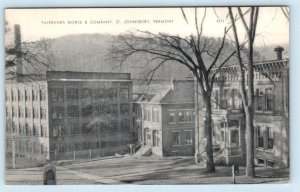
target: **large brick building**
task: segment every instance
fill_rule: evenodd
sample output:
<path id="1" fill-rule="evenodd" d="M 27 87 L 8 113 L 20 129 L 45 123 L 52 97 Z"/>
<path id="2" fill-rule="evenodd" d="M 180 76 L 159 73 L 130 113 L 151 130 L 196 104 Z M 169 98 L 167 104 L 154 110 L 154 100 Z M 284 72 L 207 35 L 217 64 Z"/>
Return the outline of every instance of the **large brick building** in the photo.
<path id="1" fill-rule="evenodd" d="M 99 73 L 51 71 L 47 72 L 45 81 L 16 81 L 6 82 L 5 88 L 6 102 L 6 106 L 7 148 L 6 153 L 11 159 L 13 155 L 18 160 L 26 159 L 39 161 L 78 158 L 88 158 L 98 156 L 110 155 L 123 152 L 128 151 L 128 144 L 133 143 L 135 139 L 135 132 L 132 128 L 132 82 L 129 74 L 125 73 Z"/>

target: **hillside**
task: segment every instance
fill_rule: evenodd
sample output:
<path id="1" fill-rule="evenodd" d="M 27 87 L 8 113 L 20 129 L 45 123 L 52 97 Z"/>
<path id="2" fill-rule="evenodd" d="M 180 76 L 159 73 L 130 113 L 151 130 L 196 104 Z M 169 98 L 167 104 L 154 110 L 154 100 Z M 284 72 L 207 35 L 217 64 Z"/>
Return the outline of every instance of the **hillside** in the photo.
<path id="1" fill-rule="evenodd" d="M 50 48 L 51 55 L 53 56 L 54 70 L 69 71 L 82 71 L 87 72 L 91 71 L 96 72 L 126 72 L 131 73 L 131 77 L 134 79 L 144 79 L 145 74 L 154 66 L 145 66 L 145 58 L 148 56 L 142 55 L 135 55 L 127 60 L 121 68 L 117 62 L 108 57 L 109 49 L 114 42 L 115 36 L 99 34 L 83 34 L 81 35 L 69 35 L 54 39 L 52 41 Z M 187 76 L 190 76 L 187 68 L 176 63 L 166 63 L 157 72 L 154 78 L 158 79 L 169 80 L 173 78 L 178 79 L 186 79 Z M 255 61 L 259 61 L 272 60 L 276 58 L 274 51 L 274 47 L 279 46 L 277 45 L 272 46 L 260 47 L 255 49 Z M 282 45 L 285 49 L 284 54 L 284 58 L 288 58 L 289 49 L 288 45 Z M 236 63 L 234 58 L 227 64 L 230 65 Z"/>

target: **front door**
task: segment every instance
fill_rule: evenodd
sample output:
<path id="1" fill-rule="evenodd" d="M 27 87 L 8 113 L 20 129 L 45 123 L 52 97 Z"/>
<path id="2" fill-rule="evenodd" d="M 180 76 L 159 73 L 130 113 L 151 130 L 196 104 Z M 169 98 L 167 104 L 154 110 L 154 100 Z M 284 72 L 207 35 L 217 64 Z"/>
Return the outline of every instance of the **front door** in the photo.
<path id="1" fill-rule="evenodd" d="M 145 129 L 144 130 L 144 141 L 145 143 L 143 144 L 147 145 L 151 145 L 151 139 L 152 141 L 151 137 L 151 133 L 149 129 L 147 128 Z"/>
<path id="2" fill-rule="evenodd" d="M 154 130 L 153 133 L 153 147 L 159 146 L 159 135 L 157 130 Z"/>

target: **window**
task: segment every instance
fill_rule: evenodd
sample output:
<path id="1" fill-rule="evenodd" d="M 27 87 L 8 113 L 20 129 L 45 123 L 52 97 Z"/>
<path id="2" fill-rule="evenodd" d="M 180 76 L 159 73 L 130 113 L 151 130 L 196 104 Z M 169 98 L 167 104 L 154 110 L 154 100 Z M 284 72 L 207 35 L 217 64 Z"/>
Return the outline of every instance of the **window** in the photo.
<path id="1" fill-rule="evenodd" d="M 51 97 L 52 101 L 63 101 L 64 99 L 64 90 L 61 88 L 54 88 L 56 89 L 51 89 Z"/>
<path id="2" fill-rule="evenodd" d="M 129 92 L 128 88 L 122 88 L 120 94 L 120 98 L 124 99 L 128 99 L 129 97 Z"/>
<path id="3" fill-rule="evenodd" d="M 152 121 L 155 122 L 159 122 L 159 112 L 157 108 L 152 108 Z"/>
<path id="4" fill-rule="evenodd" d="M 238 146 L 239 142 L 239 134 L 238 130 L 232 130 L 231 133 L 231 143 L 233 144 L 237 144 Z"/>
<path id="5" fill-rule="evenodd" d="M 181 112 L 178 113 L 179 119 L 180 122 L 184 122 L 184 116 L 183 112 L 179 111 Z"/>
<path id="6" fill-rule="evenodd" d="M 258 126 L 257 127 L 257 147 L 259 147 L 263 148 L 264 146 L 264 142 L 263 131 L 262 127 Z"/>
<path id="7" fill-rule="evenodd" d="M 29 101 L 31 97 L 30 96 L 30 91 L 29 90 L 25 90 L 25 101 Z"/>
<path id="8" fill-rule="evenodd" d="M 41 125 L 40 129 L 40 133 L 41 137 L 45 137 L 46 135 L 46 125 Z"/>
<path id="9" fill-rule="evenodd" d="M 258 159 L 258 165 L 264 165 L 264 159 Z"/>
<path id="10" fill-rule="evenodd" d="M 192 133 L 192 131 L 184 131 L 184 135 L 183 140 L 184 144 L 193 144 Z"/>
<path id="11" fill-rule="evenodd" d="M 144 120 L 146 121 L 150 121 L 150 109 L 148 108 L 144 108 Z"/>
<path id="12" fill-rule="evenodd" d="M 117 93 L 116 88 L 112 88 L 114 87 L 107 89 L 107 96 L 110 98 L 116 98 L 117 97 Z"/>
<path id="13" fill-rule="evenodd" d="M 175 145 L 180 145 L 180 132 L 172 132 L 172 144 Z"/>
<path id="14" fill-rule="evenodd" d="M 27 108 L 26 106 L 25 113 L 26 118 L 30 118 L 31 116 L 31 108 Z"/>
<path id="15" fill-rule="evenodd" d="M 24 124 L 19 124 L 19 130 L 20 134 L 26 135 L 24 134 L 26 133 L 25 130 Z"/>
<path id="16" fill-rule="evenodd" d="M 221 134 L 221 141 L 224 142 L 225 140 L 225 133 L 222 129 Z"/>
<path id="17" fill-rule="evenodd" d="M 19 110 L 19 117 L 22 118 L 24 117 L 24 109 L 20 107 Z"/>
<path id="18" fill-rule="evenodd" d="M 40 110 L 41 114 L 41 117 L 42 119 L 46 119 L 47 117 L 47 112 L 46 108 L 41 108 L 41 112 Z"/>
<path id="19" fill-rule="evenodd" d="M 85 88 L 81 90 L 81 97 L 82 99 L 91 98 L 92 96 L 92 90 L 88 88 Z"/>
<path id="20" fill-rule="evenodd" d="M 26 123 L 26 128 L 25 126 L 26 130 L 26 135 L 32 135 L 32 131 L 30 125 Z"/>
<path id="21" fill-rule="evenodd" d="M 190 111 L 186 111 L 185 114 L 185 120 L 188 122 L 192 121 L 192 116 Z"/>
<path id="22" fill-rule="evenodd" d="M 78 117 L 79 115 L 79 111 L 78 106 L 74 105 L 69 106 L 67 108 L 67 112 L 69 117 Z"/>
<path id="23" fill-rule="evenodd" d="M 176 121 L 175 118 L 175 113 L 174 112 L 170 112 L 169 115 L 169 122 L 171 122 L 171 123 Z"/>
<path id="24" fill-rule="evenodd" d="M 98 88 L 95 93 L 95 99 L 98 99 L 105 98 L 106 94 L 105 95 L 106 91 L 105 88 Z"/>
<path id="25" fill-rule="evenodd" d="M 72 89 L 68 89 L 67 92 L 67 98 L 72 100 L 76 99 L 74 100 L 78 99 L 78 90 L 74 88 L 70 88 Z"/>
<path id="26" fill-rule="evenodd" d="M 27 140 L 26 143 L 26 150 L 27 152 L 31 152 L 31 145 L 30 141 Z"/>
<path id="27" fill-rule="evenodd" d="M 233 97 L 233 101 L 231 102 L 233 102 L 232 107 L 234 109 L 240 109 L 242 108 L 242 104 L 241 97 L 238 90 L 237 89 L 233 89 L 232 92 Z"/>
<path id="28" fill-rule="evenodd" d="M 17 109 L 18 108 L 13 107 L 12 110 L 12 117 L 17 117 L 17 112 L 18 114 Z"/>
<path id="29" fill-rule="evenodd" d="M 75 135 L 80 134 L 80 130 L 78 126 L 79 125 L 74 124 L 70 124 L 68 128 L 73 135 Z"/>
<path id="30" fill-rule="evenodd" d="M 273 133 L 273 129 L 269 127 L 266 127 L 266 130 L 267 134 L 266 132 L 267 138 L 267 149 L 273 149 L 273 141 L 274 140 L 273 136 L 274 138 Z"/>
<path id="31" fill-rule="evenodd" d="M 61 125 L 54 125 L 53 128 L 53 136 L 55 137 L 59 136 L 63 136 L 65 134 L 65 130 L 63 126 Z"/>
<path id="32" fill-rule="evenodd" d="M 85 117 L 92 116 L 93 112 L 93 107 L 90 105 L 87 106 L 82 108 L 82 116 Z"/>
<path id="33" fill-rule="evenodd" d="M 153 133 L 153 146 L 159 146 L 160 144 L 160 139 L 158 130 L 154 130 Z"/>
<path id="34" fill-rule="evenodd" d="M 260 89 L 256 89 L 256 110 L 262 110 L 273 111 L 274 109 L 274 96 L 273 89 L 271 88 L 262 88 Z"/>
<path id="35" fill-rule="evenodd" d="M 39 118 L 39 113 L 38 108 L 33 108 L 33 118 Z"/>
<path id="36" fill-rule="evenodd" d="M 123 119 L 121 123 L 121 129 L 124 130 L 129 130 L 130 128 L 130 121 L 127 119 Z"/>
<path id="37" fill-rule="evenodd" d="M 274 167 L 274 162 L 269 160 L 267 160 L 267 166 L 270 167 Z"/>
<path id="38" fill-rule="evenodd" d="M 38 91 L 36 90 L 32 90 L 32 97 L 33 101 L 38 101 Z"/>
<path id="39" fill-rule="evenodd" d="M 129 113 L 129 105 L 127 104 L 121 104 L 121 114 L 126 115 L 130 114 Z"/>
<path id="40" fill-rule="evenodd" d="M 63 108 L 61 107 L 54 107 L 52 110 L 52 119 L 62 119 L 63 117 Z"/>
<path id="41" fill-rule="evenodd" d="M 267 88 L 266 91 L 266 110 L 273 111 L 274 109 L 274 96 L 272 88 Z"/>
<path id="42" fill-rule="evenodd" d="M 40 99 L 41 101 L 45 101 L 46 99 L 46 91 L 44 90 L 40 90 Z"/>
<path id="43" fill-rule="evenodd" d="M 23 99 L 23 94 L 21 90 L 18 90 L 18 99 L 19 101 L 23 101 L 24 97 Z"/>
<path id="44" fill-rule="evenodd" d="M 38 126 L 34 124 L 33 127 L 33 136 L 38 136 L 39 135 L 38 130 Z"/>

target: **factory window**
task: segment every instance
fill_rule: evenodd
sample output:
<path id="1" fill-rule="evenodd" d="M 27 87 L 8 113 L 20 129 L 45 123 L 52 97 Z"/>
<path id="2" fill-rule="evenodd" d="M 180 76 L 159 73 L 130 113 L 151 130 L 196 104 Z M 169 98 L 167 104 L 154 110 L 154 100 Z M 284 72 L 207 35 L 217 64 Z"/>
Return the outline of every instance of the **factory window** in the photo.
<path id="1" fill-rule="evenodd" d="M 25 114 L 26 118 L 30 118 L 31 116 L 31 108 L 27 108 L 26 106 L 25 110 Z"/>
<path id="2" fill-rule="evenodd" d="M 116 98 L 117 97 L 117 93 L 116 88 L 112 87 L 108 89 L 107 90 L 107 97 L 112 98 Z"/>
<path id="3" fill-rule="evenodd" d="M 120 92 L 120 98 L 124 99 L 128 99 L 129 97 L 129 92 L 128 88 L 122 88 Z"/>
<path id="4" fill-rule="evenodd" d="M 62 107 L 54 107 L 52 110 L 52 119 L 62 119 L 63 118 L 63 114 L 64 110 Z"/>
<path id="5" fill-rule="evenodd" d="M 98 88 L 97 90 L 96 88 L 95 97 L 97 99 L 105 98 L 106 92 L 105 88 Z"/>
<path id="6" fill-rule="evenodd" d="M 92 90 L 88 88 L 85 88 L 81 90 L 81 98 L 84 99 L 91 98 L 92 96 Z"/>
<path id="7" fill-rule="evenodd" d="M 75 135 L 80 134 L 80 130 L 77 124 L 70 124 L 68 127 L 68 128 L 73 135 Z"/>
<path id="8" fill-rule="evenodd" d="M 127 104 L 121 104 L 121 114 L 126 115 L 130 114 L 129 113 L 129 105 Z"/>
<path id="9" fill-rule="evenodd" d="M 46 119 L 47 117 L 47 109 L 45 108 L 41 108 L 40 113 L 41 111 L 41 117 L 42 119 Z"/>
<path id="10" fill-rule="evenodd" d="M 56 89 L 51 89 L 51 97 L 52 101 L 63 101 L 64 99 L 64 90 L 61 88 L 54 88 Z"/>
<path id="11" fill-rule="evenodd" d="M 92 116 L 93 112 L 93 107 L 90 105 L 83 107 L 82 110 L 82 116 L 85 117 Z"/>
<path id="12" fill-rule="evenodd" d="M 24 116 L 24 110 L 21 106 L 19 109 L 19 117 L 23 118 Z"/>
<path id="13" fill-rule="evenodd" d="M 40 89 L 40 99 L 41 101 L 45 101 L 46 99 L 46 91 L 42 89 L 41 91 Z"/>
<path id="14" fill-rule="evenodd" d="M 33 108 L 33 118 L 39 118 L 39 112 L 38 108 Z"/>
<path id="15" fill-rule="evenodd" d="M 33 136 L 38 136 L 39 135 L 38 128 L 38 127 L 35 123 L 33 126 Z"/>
<path id="16" fill-rule="evenodd" d="M 69 88 L 71 89 L 67 89 L 67 98 L 71 100 L 74 100 L 78 99 L 78 90 L 74 88 Z"/>
<path id="17" fill-rule="evenodd" d="M 32 90 L 32 97 L 33 101 L 38 101 L 38 91 L 36 90 Z"/>
<path id="18" fill-rule="evenodd" d="M 78 106 L 74 105 L 71 105 L 67 107 L 67 112 L 69 117 L 78 117 L 79 115 L 79 111 Z"/>

